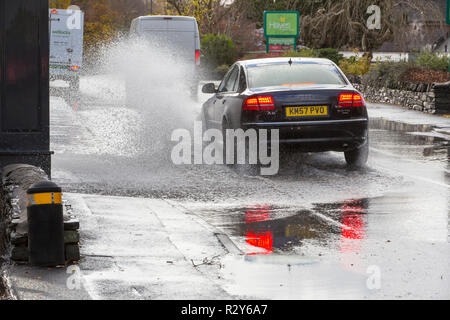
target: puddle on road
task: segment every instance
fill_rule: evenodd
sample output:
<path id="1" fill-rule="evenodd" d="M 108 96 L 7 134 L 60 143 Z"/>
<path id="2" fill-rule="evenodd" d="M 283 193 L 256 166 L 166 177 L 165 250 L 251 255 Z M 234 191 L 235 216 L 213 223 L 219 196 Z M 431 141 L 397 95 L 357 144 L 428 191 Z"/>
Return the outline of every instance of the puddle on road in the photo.
<path id="1" fill-rule="evenodd" d="M 317 241 L 323 245 L 332 237 L 341 239 L 341 244 L 352 247 L 353 241 L 347 244 L 345 240 L 359 240 L 364 238 L 365 232 L 365 215 L 369 202 L 366 198 L 361 200 L 352 200 L 330 204 L 315 204 L 312 210 L 306 210 L 288 207 L 279 207 L 268 205 L 254 205 L 242 208 L 229 209 L 221 212 L 220 217 L 214 216 L 210 222 L 223 229 L 233 237 L 238 237 L 245 246 L 247 255 L 269 255 L 273 253 L 287 253 L 300 246 L 306 241 Z"/>
<path id="2" fill-rule="evenodd" d="M 221 276 L 225 283 L 225 287 L 228 292 L 242 296 L 275 299 L 323 299 L 334 298 L 347 299 L 368 296 L 370 293 L 366 286 L 366 275 L 363 268 L 357 267 L 361 262 L 354 258 L 360 248 L 360 241 L 364 239 L 366 232 L 368 200 L 362 199 L 329 204 L 315 204 L 312 210 L 304 210 L 293 208 L 284 208 L 267 205 L 257 205 L 227 210 L 221 214 L 222 225 L 233 239 L 240 238 L 241 247 L 244 251 L 244 256 L 229 255 L 222 260 Z M 301 253 L 304 243 L 311 241 L 319 244 L 318 248 L 323 248 L 330 239 L 337 245 L 341 261 L 327 261 L 320 258 L 321 254 Z M 332 218 L 336 223 L 330 223 Z"/>
<path id="3" fill-rule="evenodd" d="M 402 289 L 404 284 L 402 277 L 416 274 L 412 278 L 421 277 L 424 266 L 436 265 L 445 269 L 447 264 L 445 260 L 429 261 L 439 246 L 444 246 L 450 233 L 449 216 L 447 199 L 442 200 L 431 198 L 425 194 L 421 196 L 394 193 L 382 197 L 367 199 L 358 199 L 326 204 L 315 204 L 310 211 L 292 207 L 280 207 L 268 205 L 254 205 L 219 211 L 213 212 L 208 210 L 209 221 L 215 221 L 215 226 L 225 230 L 244 253 L 244 255 L 228 255 L 221 260 L 220 276 L 227 291 L 238 296 L 265 299 L 361 299 L 376 296 L 377 291 L 369 289 L 367 282 L 373 268 L 382 268 L 385 276 L 397 281 L 389 294 L 401 296 L 408 294 L 412 289 Z"/>
<path id="4" fill-rule="evenodd" d="M 432 132 L 434 126 L 419 124 L 412 124 L 397 122 L 379 118 L 375 118 L 370 120 L 370 133 L 371 145 L 378 148 L 415 159 L 424 160 L 448 161 L 450 152 L 448 141 L 444 138 Z"/>
<path id="5" fill-rule="evenodd" d="M 393 131 L 402 132 L 429 132 L 433 130 L 433 126 L 426 124 L 412 124 L 394 121 L 382 118 L 371 118 L 369 124 L 370 129 L 377 129 Z"/>

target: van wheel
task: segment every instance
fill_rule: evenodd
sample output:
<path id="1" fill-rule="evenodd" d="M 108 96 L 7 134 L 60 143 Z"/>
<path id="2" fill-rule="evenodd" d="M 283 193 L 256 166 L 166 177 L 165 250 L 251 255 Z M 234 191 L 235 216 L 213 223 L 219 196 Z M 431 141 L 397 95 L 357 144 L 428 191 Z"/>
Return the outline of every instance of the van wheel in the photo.
<path id="1" fill-rule="evenodd" d="M 360 148 L 350 151 L 344 153 L 345 155 L 345 159 L 347 163 L 350 167 L 353 167 L 360 168 L 365 166 L 368 160 L 369 150 L 369 145 L 368 140 L 365 145 Z"/>

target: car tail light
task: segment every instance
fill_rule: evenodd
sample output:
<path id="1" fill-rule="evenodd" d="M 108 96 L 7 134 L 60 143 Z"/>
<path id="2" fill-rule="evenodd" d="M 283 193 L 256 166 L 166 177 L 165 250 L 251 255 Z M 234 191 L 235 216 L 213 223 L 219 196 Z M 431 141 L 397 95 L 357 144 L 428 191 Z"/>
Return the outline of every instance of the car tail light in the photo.
<path id="1" fill-rule="evenodd" d="M 272 96 L 265 96 L 261 97 L 258 97 L 258 102 L 261 110 L 271 110 L 275 109 L 274 101 Z"/>
<path id="2" fill-rule="evenodd" d="M 78 66 L 74 65 L 76 66 L 71 66 L 70 69 L 72 71 L 78 71 L 79 70 L 79 66 Z"/>
<path id="3" fill-rule="evenodd" d="M 56 10 L 52 10 L 51 12 L 52 14 L 56 14 L 59 12 Z"/>
<path id="4" fill-rule="evenodd" d="M 248 98 L 245 102 L 243 106 L 243 110 L 259 110 L 259 106 L 258 99 L 255 97 L 251 97 L 253 98 Z"/>
<path id="5" fill-rule="evenodd" d="M 200 50 L 196 50 L 195 53 L 195 61 L 197 66 L 201 65 L 200 64 L 200 54 L 201 56 Z"/>
<path id="6" fill-rule="evenodd" d="M 339 97 L 339 107 L 358 107 L 365 106 L 365 103 L 363 98 L 360 94 L 354 93 L 341 93 Z"/>
<path id="7" fill-rule="evenodd" d="M 354 94 L 353 97 L 353 107 L 360 107 L 365 106 L 365 104 L 364 100 L 362 96 L 358 94 Z"/>
<path id="8" fill-rule="evenodd" d="M 272 96 L 256 96 L 258 97 L 253 97 L 247 98 L 243 105 L 243 110 L 274 110 L 275 106 L 274 101 Z"/>

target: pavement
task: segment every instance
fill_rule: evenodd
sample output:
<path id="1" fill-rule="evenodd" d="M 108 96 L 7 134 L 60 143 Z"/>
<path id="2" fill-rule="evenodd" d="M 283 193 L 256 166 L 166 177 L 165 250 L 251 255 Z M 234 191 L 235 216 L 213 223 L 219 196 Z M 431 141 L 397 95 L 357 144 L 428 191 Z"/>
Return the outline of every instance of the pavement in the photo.
<path id="1" fill-rule="evenodd" d="M 218 269 L 215 259 L 224 256 L 229 252 L 220 239 L 223 235 L 196 216 L 164 200 L 101 196 L 65 193 L 63 198 L 72 205 L 75 215 L 79 217 L 82 228 L 81 237 L 82 259 L 79 264 L 57 269 L 47 268 L 43 269 L 26 266 L 16 266 L 10 269 L 9 277 L 17 299 L 29 300 L 42 299 L 58 300 L 83 299 L 166 299 L 170 300 L 175 299 L 228 299 L 232 298 L 209 276 L 208 269 Z M 98 231 L 103 226 L 109 227 L 101 236 Z"/>

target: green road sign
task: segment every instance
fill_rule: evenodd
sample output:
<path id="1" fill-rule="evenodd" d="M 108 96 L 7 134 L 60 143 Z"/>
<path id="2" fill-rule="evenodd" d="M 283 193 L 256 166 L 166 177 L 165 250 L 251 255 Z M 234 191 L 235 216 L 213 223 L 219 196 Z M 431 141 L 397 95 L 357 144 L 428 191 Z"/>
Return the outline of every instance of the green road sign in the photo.
<path id="1" fill-rule="evenodd" d="M 277 38 L 276 38 L 271 37 L 267 38 L 267 54 L 271 51 L 292 51 L 296 49 L 296 46 L 297 38 L 292 37 L 288 38 L 287 37 Z"/>
<path id="2" fill-rule="evenodd" d="M 266 11 L 264 14 L 264 27 L 265 37 L 293 37 L 297 38 L 299 35 L 299 11 Z"/>
<path id="3" fill-rule="evenodd" d="M 295 45 L 296 39 L 297 38 L 275 38 L 271 37 L 269 38 L 268 39 L 269 45 Z"/>

